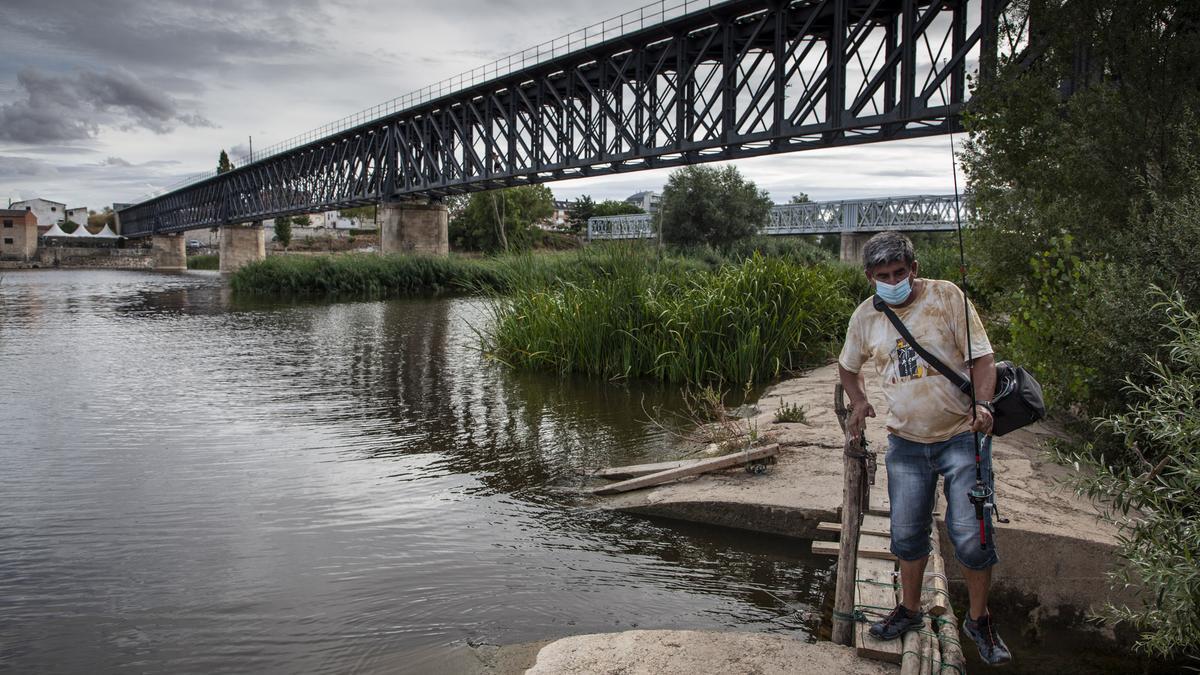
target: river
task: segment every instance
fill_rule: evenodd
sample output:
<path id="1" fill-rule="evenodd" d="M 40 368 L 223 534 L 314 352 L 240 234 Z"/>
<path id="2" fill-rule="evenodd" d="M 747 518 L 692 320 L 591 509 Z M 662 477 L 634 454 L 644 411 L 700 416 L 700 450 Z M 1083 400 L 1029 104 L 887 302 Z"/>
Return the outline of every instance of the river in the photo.
<path id="1" fill-rule="evenodd" d="M 475 646 L 516 644 L 574 634 L 642 628 L 712 628 L 777 632 L 812 640 L 830 587 L 833 559 L 813 559 L 788 540 L 655 521 L 597 510 L 580 492 L 579 468 L 672 458 L 681 451 L 676 434 L 651 420 L 654 407 L 678 411 L 679 401 L 668 389 L 645 384 L 597 383 L 510 372 L 482 356 L 475 331 L 488 320 L 485 300 L 465 298 L 322 304 L 247 302 L 232 298 L 216 274 L 38 270 L 3 273 L 0 295 L 0 671 L 25 673 L 454 672 Z"/>

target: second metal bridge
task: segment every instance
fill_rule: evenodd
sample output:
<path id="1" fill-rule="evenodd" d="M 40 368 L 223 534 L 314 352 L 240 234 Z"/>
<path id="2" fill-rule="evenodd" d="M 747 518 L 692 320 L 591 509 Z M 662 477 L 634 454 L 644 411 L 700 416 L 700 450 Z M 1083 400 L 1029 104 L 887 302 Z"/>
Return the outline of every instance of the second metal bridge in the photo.
<path id="1" fill-rule="evenodd" d="M 957 222 L 967 223 L 970 218 L 969 203 L 952 195 L 922 195 L 914 196 L 777 205 L 771 209 L 767 222 L 762 225 L 760 233 L 766 235 L 803 235 L 837 233 L 869 233 L 889 230 L 910 231 L 931 231 L 954 230 Z M 629 215 L 592 217 L 588 222 L 588 240 L 653 238 L 657 234 L 650 214 Z"/>

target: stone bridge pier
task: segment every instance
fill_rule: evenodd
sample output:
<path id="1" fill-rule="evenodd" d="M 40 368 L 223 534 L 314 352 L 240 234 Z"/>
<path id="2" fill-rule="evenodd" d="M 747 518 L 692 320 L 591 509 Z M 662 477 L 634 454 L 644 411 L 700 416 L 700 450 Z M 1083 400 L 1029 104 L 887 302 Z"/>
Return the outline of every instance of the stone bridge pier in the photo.
<path id="1" fill-rule="evenodd" d="M 448 213 L 446 205 L 437 201 L 426 202 L 410 200 L 380 203 L 378 217 L 380 233 L 380 249 L 383 254 L 395 253 L 437 255 L 449 255 L 448 230 Z"/>
<path id="2" fill-rule="evenodd" d="M 842 232 L 840 243 L 840 261 L 860 267 L 863 265 L 863 249 L 868 240 L 875 234 L 874 232 L 860 233 Z"/>
<path id="3" fill-rule="evenodd" d="M 153 269 L 167 271 L 187 270 L 187 260 L 185 244 L 185 234 L 179 233 L 177 234 L 158 234 L 152 236 L 151 247 L 151 254 Z"/>
<path id="4" fill-rule="evenodd" d="M 224 225 L 220 227 L 219 271 L 223 273 L 231 273 L 252 262 L 265 259 L 265 234 L 260 220 L 251 223 Z"/>

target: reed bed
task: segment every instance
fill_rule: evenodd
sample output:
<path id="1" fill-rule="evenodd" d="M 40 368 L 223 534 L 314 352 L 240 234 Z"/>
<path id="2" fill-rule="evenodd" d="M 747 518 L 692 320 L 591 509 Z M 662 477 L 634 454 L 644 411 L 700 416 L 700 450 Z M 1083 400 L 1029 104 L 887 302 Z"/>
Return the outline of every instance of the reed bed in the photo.
<path id="1" fill-rule="evenodd" d="M 604 273 L 586 279 L 544 286 L 516 284 L 492 304 L 493 319 L 482 336 L 487 353 L 512 367 L 579 373 L 606 378 L 649 377 L 676 383 L 717 383 L 733 386 L 762 382 L 826 358 L 856 303 L 847 284 L 848 274 L 835 264 L 804 265 L 756 254 L 742 262 L 711 269 L 668 263 L 648 255 L 613 257 Z"/>
<path id="2" fill-rule="evenodd" d="M 219 270 L 219 256 L 216 254 L 203 254 L 201 255 L 187 256 L 187 268 L 198 270 Z"/>

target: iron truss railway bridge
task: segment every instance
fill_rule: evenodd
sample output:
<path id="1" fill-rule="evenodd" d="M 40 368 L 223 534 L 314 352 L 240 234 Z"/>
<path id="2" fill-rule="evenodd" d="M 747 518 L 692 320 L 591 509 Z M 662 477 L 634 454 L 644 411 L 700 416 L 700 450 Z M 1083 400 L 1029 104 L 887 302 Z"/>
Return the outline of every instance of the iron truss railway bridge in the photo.
<path id="1" fill-rule="evenodd" d="M 199 180 L 118 211 L 121 234 L 134 237 L 257 221 L 278 216 L 417 198 L 436 200 L 451 194 L 636 170 L 940 134 L 954 130 L 967 94 L 967 73 L 979 63 L 982 76 L 989 74 L 1008 0 L 663 0 L 562 40 L 556 40 L 364 113 L 280 146 L 231 171 Z"/>
<path id="2" fill-rule="evenodd" d="M 955 230 L 958 222 L 968 224 L 971 214 L 969 200 L 960 200 L 953 195 L 923 195 L 901 197 L 775 205 L 759 232 L 765 235 L 803 235 L 836 233 L 855 234 L 894 230 L 910 232 Z M 657 234 L 650 214 L 592 217 L 588 222 L 587 235 L 589 240 L 637 239 L 654 238 Z"/>

